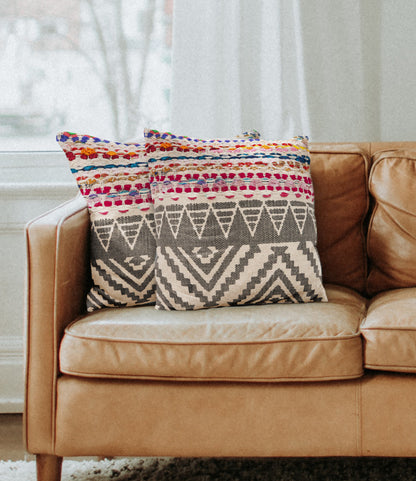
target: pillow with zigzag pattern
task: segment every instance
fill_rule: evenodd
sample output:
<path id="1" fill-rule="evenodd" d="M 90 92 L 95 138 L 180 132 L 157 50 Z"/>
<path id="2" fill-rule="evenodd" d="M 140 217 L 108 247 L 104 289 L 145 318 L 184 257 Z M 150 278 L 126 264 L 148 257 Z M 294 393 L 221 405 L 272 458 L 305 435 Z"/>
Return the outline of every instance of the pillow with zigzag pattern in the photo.
<path id="1" fill-rule="evenodd" d="M 66 155 L 80 191 L 87 203 L 91 221 L 90 261 L 93 284 L 87 296 L 87 310 L 92 311 L 105 307 L 118 307 L 151 304 L 155 303 L 155 281 L 154 272 L 155 242 L 153 206 L 149 186 L 149 176 L 144 143 L 124 143 L 105 140 L 93 136 L 62 132 L 57 135 L 57 140 Z"/>
<path id="2" fill-rule="evenodd" d="M 310 174 L 310 158 L 307 137 L 298 137 L 285 141 L 270 141 L 250 138 L 214 140 L 191 139 L 148 129 L 145 133 L 156 229 L 156 308 L 166 310 L 188 310 L 237 305 L 275 303 L 295 303 L 328 301 L 322 282 L 321 264 L 316 246 L 317 239 L 312 180 Z"/>

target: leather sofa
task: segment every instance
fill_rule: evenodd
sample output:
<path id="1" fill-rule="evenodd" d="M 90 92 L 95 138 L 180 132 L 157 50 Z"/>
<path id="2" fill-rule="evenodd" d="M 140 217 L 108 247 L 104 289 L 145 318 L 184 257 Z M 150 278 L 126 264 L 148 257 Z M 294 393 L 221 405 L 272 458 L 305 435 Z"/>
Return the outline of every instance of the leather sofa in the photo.
<path id="1" fill-rule="evenodd" d="M 234 457 L 281 456 L 416 456 L 416 259 L 416 142 L 400 143 L 311 144 L 311 169 L 314 186 L 319 251 L 328 303 L 231 307 L 196 311 L 162 313 L 149 306 L 98 310 L 88 314 L 84 311 L 86 293 L 89 286 L 89 216 L 84 200 L 78 197 L 27 224 L 27 342 L 25 428 L 27 450 L 37 455 L 38 481 L 59 480 L 63 456 L 230 456 Z"/>

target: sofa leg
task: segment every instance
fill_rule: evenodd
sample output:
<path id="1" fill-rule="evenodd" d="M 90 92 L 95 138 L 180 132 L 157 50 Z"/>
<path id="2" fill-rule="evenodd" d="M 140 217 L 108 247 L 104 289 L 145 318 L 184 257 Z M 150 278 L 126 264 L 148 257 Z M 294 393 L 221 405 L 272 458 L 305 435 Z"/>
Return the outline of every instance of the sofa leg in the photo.
<path id="1" fill-rule="evenodd" d="M 37 477 L 37 481 L 61 481 L 61 474 L 62 464 L 63 458 L 58 456 L 41 454 L 37 454 L 36 457 Z"/>

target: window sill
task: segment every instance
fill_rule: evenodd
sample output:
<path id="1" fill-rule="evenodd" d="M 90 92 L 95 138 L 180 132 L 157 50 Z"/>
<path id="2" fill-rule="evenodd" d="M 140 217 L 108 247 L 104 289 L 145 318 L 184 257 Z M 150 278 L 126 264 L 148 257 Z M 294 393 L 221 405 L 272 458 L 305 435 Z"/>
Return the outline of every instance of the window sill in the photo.
<path id="1" fill-rule="evenodd" d="M 48 184 L 55 184 L 59 183 L 76 185 L 75 180 L 70 171 L 67 160 L 63 152 L 59 151 L 28 151 L 22 152 L 8 151 L 1 151 L 0 158 L 1 184 L 15 183 Z"/>

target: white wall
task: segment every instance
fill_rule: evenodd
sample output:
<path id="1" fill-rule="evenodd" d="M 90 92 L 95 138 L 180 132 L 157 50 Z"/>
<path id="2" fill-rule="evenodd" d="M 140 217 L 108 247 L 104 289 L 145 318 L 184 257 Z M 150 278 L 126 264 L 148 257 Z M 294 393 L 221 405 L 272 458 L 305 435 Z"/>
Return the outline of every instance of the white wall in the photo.
<path id="1" fill-rule="evenodd" d="M 0 158 L 1 181 L 0 186 L 0 290 L 1 294 L 0 311 L 0 412 L 21 412 L 23 407 L 24 381 L 23 373 L 24 321 L 26 254 L 24 227 L 29 220 L 54 207 L 77 194 L 76 184 L 69 171 L 64 153 L 35 153 L 31 154 L 1 153 Z"/>

